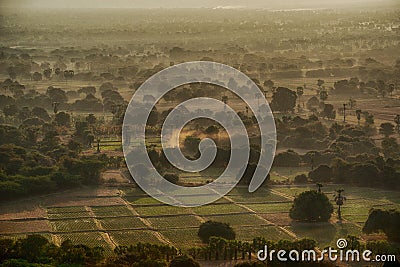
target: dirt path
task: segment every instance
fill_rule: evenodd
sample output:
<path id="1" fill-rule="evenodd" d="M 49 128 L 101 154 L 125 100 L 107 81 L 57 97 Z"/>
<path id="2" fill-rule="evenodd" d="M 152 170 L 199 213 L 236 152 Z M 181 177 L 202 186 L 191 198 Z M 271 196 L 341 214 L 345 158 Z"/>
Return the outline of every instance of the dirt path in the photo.
<path id="1" fill-rule="evenodd" d="M 154 228 L 150 221 L 145 218 L 140 216 L 140 215 L 126 200 L 122 198 L 124 202 L 126 207 L 131 211 L 133 215 L 137 216 L 141 221 L 144 224 L 149 228 L 151 229 L 155 229 Z M 153 231 L 154 234 L 159 241 L 165 244 L 167 244 L 173 246 L 173 243 L 162 234 L 158 231 Z"/>
<path id="2" fill-rule="evenodd" d="M 115 247 L 118 246 L 118 245 L 106 231 L 99 220 L 97 218 L 91 207 L 87 206 L 85 206 L 85 210 L 92 216 L 97 228 L 100 230 L 100 233 L 103 238 L 110 247 L 114 250 Z"/>
<path id="3" fill-rule="evenodd" d="M 264 221 L 268 224 L 278 228 L 283 232 L 285 233 L 294 239 L 298 239 L 297 235 L 293 232 L 287 229 L 272 222 L 261 216 L 256 212 L 250 208 L 243 204 L 238 203 L 234 201 L 234 200 L 227 196 L 224 196 L 225 199 L 235 204 L 236 205 L 241 207 L 247 210 L 253 214 L 258 218 Z"/>

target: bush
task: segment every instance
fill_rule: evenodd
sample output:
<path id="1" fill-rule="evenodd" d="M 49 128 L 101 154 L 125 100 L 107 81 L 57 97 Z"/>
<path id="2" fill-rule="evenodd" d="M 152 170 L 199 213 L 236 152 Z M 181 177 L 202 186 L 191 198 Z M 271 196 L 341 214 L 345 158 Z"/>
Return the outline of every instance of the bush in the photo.
<path id="1" fill-rule="evenodd" d="M 400 221 L 400 212 L 396 210 L 390 210 L 372 209 L 366 222 L 363 228 L 363 232 L 368 234 L 377 232 L 381 231 L 385 233 L 389 241 L 400 242 L 400 227 L 399 229 Z"/>
<path id="2" fill-rule="evenodd" d="M 236 234 L 230 225 L 226 223 L 217 222 L 213 221 L 208 221 L 200 225 L 198 233 L 199 238 L 201 239 L 203 243 L 208 243 L 210 239 L 211 236 L 226 238 L 224 239 L 231 240 L 235 239 Z"/>
<path id="3" fill-rule="evenodd" d="M 295 152 L 291 150 L 290 150 L 281 153 L 275 156 L 274 163 L 275 166 L 284 167 L 298 167 L 301 161 L 301 157 Z"/>
<path id="4" fill-rule="evenodd" d="M 320 165 L 315 169 L 309 172 L 309 177 L 312 181 L 317 182 L 327 182 L 331 181 L 332 177 L 332 170 L 329 166 L 325 165 Z"/>
<path id="5" fill-rule="evenodd" d="M 294 183 L 300 184 L 303 183 L 307 183 L 307 176 L 304 174 L 299 174 L 301 175 L 296 175 L 294 179 Z"/>
<path id="6" fill-rule="evenodd" d="M 325 222 L 329 220 L 333 211 L 333 207 L 327 196 L 314 190 L 306 191 L 302 193 L 298 196 L 295 199 L 289 214 L 292 219 L 305 222 Z"/>
<path id="7" fill-rule="evenodd" d="M 179 180 L 179 176 L 177 174 L 171 173 L 167 173 L 163 175 L 166 180 L 174 184 L 177 184 Z"/>
<path id="8" fill-rule="evenodd" d="M 200 267 L 199 263 L 192 258 L 186 255 L 182 255 L 182 256 L 175 257 L 170 263 L 169 267 Z"/>

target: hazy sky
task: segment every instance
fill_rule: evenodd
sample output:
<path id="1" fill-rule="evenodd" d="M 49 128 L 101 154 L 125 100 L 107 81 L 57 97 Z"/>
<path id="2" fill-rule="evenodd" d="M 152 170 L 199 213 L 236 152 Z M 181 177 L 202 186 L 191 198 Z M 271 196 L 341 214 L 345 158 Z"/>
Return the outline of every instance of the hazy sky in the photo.
<path id="1" fill-rule="evenodd" d="M 99 8 L 172 8 L 178 7 L 183 8 L 212 7 L 222 6 L 245 7 L 252 8 L 256 7 L 277 9 L 275 8 L 312 8 L 335 7 L 344 7 L 350 4 L 355 4 L 364 5 L 368 4 L 385 5 L 398 5 L 400 1 L 398 0 L 111 0 L 81 0 L 77 1 L 73 0 L 0 0 L 0 6 L 7 7 L 20 7 L 31 8 L 35 7 L 40 8 L 46 7 L 53 8 L 90 8 L 94 7 Z"/>

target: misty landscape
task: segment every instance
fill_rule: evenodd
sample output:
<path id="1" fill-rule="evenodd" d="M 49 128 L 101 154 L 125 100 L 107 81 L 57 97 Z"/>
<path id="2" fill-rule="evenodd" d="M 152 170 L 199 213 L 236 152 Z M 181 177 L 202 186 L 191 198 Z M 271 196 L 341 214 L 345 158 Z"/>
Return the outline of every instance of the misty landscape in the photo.
<path id="1" fill-rule="evenodd" d="M 272 249 L 321 251 L 328 247 L 337 248 L 337 239 L 345 239 L 348 250 L 372 250 L 372 255 L 400 257 L 400 2 L 391 0 L 323 1 L 177 1 L 55 1 L 3 1 L 0 7 L 0 266 L 282 266 L 398 266 L 389 257 L 379 262 L 331 262 L 326 257 L 321 261 L 297 261 L 257 260 L 257 252 L 267 246 Z M 206 118 L 195 119 L 186 124 L 176 141 L 167 145 L 180 148 L 187 159 L 196 161 L 201 155 L 198 144 L 205 138 L 211 138 L 216 145 L 217 156 L 209 167 L 199 172 L 184 172 L 170 162 L 161 143 L 163 122 L 180 103 L 199 97 L 214 98 L 232 109 L 243 122 L 248 136 L 231 136 L 221 124 Z M 135 112 L 125 115 L 128 103 L 144 82 L 161 70 L 190 61 L 218 62 L 233 67 L 248 76 L 262 92 L 252 96 L 257 110 L 264 110 L 268 102 L 274 117 L 276 136 L 262 136 L 253 107 L 226 88 L 235 87 L 242 95 L 249 95 L 251 84 L 216 74 L 212 83 L 199 82 L 178 86 L 157 100 L 152 93 L 144 94 L 140 103 L 135 103 Z M 212 184 L 225 170 L 233 153 L 232 144 L 243 137 L 249 140 L 249 159 L 244 168 L 237 167 L 240 181 L 229 193 L 211 204 L 195 207 L 170 206 L 149 196 L 137 183 L 140 178 L 154 183 L 153 169 L 174 185 L 197 187 Z M 140 120 L 142 113 L 151 103 L 155 103 L 145 125 L 145 146 L 153 167 L 140 164 L 130 166 L 124 155 L 122 135 L 124 118 Z M 257 167 L 270 172 L 263 183 L 255 192 L 250 193 L 248 188 Z M 198 109 L 205 115 L 227 121 L 233 120 L 200 105 Z M 272 167 L 259 156 L 265 151 L 272 152 L 277 144 Z M 179 107 L 179 119 L 191 117 L 191 111 Z M 132 135 L 129 142 L 139 146 L 140 137 Z M 134 157 L 143 152 L 133 149 L 127 155 Z M 210 196 L 205 194 L 193 197 L 207 200 Z"/>

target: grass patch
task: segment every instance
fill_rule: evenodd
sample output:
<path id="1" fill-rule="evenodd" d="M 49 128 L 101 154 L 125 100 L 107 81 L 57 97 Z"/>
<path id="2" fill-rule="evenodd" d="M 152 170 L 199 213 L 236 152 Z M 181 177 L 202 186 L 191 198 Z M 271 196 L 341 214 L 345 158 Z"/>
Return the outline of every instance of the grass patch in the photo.
<path id="1" fill-rule="evenodd" d="M 292 231 L 298 236 L 302 238 L 311 238 L 316 240 L 319 247 L 324 248 L 330 245 L 335 246 L 337 239 L 344 238 L 348 235 L 361 236 L 361 228 L 351 223 L 334 224 L 328 223 L 294 223 L 286 228 Z"/>

